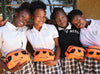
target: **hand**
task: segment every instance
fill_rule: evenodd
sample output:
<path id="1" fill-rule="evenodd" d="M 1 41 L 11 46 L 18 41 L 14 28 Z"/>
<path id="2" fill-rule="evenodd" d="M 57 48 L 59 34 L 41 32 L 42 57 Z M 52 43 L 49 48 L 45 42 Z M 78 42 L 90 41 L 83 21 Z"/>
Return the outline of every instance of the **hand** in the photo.
<path id="1" fill-rule="evenodd" d="M 24 63 L 20 65 L 20 63 L 17 64 L 14 68 L 10 69 L 5 69 L 11 72 L 14 72 L 19 70 L 23 68 L 23 67 L 26 63 L 25 61 Z"/>
<path id="2" fill-rule="evenodd" d="M 42 62 L 48 66 L 52 66 L 57 64 L 58 60 L 57 61 L 53 60 L 48 61 Z"/>
<path id="3" fill-rule="evenodd" d="M 100 62 L 100 58 L 95 58 L 95 61 L 96 59 L 99 63 Z"/>
<path id="4" fill-rule="evenodd" d="M 83 61 L 84 63 L 85 58 L 83 56 L 83 59 L 78 59 L 78 61 L 82 63 Z"/>

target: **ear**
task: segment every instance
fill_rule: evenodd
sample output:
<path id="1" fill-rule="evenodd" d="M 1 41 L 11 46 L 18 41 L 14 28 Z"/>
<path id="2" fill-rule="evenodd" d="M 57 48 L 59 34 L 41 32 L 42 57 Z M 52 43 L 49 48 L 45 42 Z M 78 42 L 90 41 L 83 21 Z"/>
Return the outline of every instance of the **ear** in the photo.
<path id="1" fill-rule="evenodd" d="M 18 12 L 15 12 L 14 14 L 15 18 L 18 14 Z"/>
<path id="2" fill-rule="evenodd" d="M 85 18 L 85 15 L 83 14 L 82 13 L 82 17 Z"/>

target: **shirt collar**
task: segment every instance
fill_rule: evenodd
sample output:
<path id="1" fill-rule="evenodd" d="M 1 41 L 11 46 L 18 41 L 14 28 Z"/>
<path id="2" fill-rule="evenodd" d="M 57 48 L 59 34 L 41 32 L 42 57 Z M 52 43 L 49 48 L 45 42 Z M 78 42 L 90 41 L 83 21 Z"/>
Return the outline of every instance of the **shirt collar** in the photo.
<path id="1" fill-rule="evenodd" d="M 90 21 L 91 20 L 91 22 L 89 26 L 88 24 L 88 29 L 89 27 L 93 27 L 95 24 L 93 19 L 85 19 L 87 20 L 85 21 Z"/>
<path id="2" fill-rule="evenodd" d="M 16 27 L 12 24 L 9 22 L 6 23 L 6 24 L 9 29 L 12 30 L 18 30 L 18 27 Z"/>
<path id="3" fill-rule="evenodd" d="M 17 27 L 12 24 L 9 22 L 6 23 L 6 24 L 9 29 L 13 31 L 21 31 L 25 30 L 26 32 L 27 28 L 26 26 L 21 27 Z"/>
<path id="4" fill-rule="evenodd" d="M 72 26 L 71 23 L 68 23 L 68 25 L 65 29 L 71 29 Z M 63 29 L 65 28 L 59 27 L 58 26 L 58 30 L 65 30 Z"/>
<path id="5" fill-rule="evenodd" d="M 44 23 L 42 26 L 42 27 L 40 31 L 47 29 L 47 24 Z M 38 31 L 33 25 L 32 31 L 38 32 Z"/>

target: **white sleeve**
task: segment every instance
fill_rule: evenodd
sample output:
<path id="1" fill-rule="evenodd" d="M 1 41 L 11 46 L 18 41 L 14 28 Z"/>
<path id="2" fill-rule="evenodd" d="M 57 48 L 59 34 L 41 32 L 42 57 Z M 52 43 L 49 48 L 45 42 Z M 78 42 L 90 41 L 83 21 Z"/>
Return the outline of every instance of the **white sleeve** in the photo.
<path id="1" fill-rule="evenodd" d="M 53 24 L 52 27 L 52 34 L 53 38 L 59 37 L 58 32 L 55 26 Z"/>
<path id="2" fill-rule="evenodd" d="M 1 51 L 2 43 L 2 30 L 0 28 L 0 49 Z"/>

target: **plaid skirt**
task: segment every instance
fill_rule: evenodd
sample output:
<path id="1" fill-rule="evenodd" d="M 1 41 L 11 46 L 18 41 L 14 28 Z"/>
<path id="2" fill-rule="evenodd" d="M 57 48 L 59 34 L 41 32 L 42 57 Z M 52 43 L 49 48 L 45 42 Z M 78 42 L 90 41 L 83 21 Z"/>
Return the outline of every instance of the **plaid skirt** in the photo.
<path id="1" fill-rule="evenodd" d="M 63 72 L 63 74 L 84 74 L 84 70 L 83 63 L 80 62 L 75 59 L 66 59 L 66 57 L 61 59 L 61 64 Z"/>
<path id="2" fill-rule="evenodd" d="M 46 65 L 42 62 L 35 62 L 35 67 L 36 65 L 35 69 L 36 68 L 35 72 L 36 70 L 36 74 L 62 74 L 62 70 L 61 66 L 60 59 L 59 59 L 57 64 L 53 66 L 48 66 Z"/>
<path id="3" fill-rule="evenodd" d="M 35 71 L 33 59 L 32 57 L 31 60 L 28 62 L 26 64 L 23 68 L 15 72 L 6 71 L 5 69 L 2 70 L 2 74 L 35 74 Z"/>
<path id="4" fill-rule="evenodd" d="M 94 59 L 89 57 L 85 57 L 84 66 L 84 70 L 85 74 L 100 74 L 100 62 L 99 62 Z"/>

